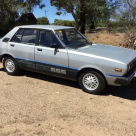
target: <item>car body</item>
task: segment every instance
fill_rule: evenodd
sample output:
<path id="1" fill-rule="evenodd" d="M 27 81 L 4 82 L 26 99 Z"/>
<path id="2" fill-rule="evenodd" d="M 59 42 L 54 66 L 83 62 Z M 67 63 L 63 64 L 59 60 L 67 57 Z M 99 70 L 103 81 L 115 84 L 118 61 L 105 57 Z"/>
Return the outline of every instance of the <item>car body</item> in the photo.
<path id="1" fill-rule="evenodd" d="M 124 48 L 118 47 L 99 44 L 94 44 L 89 41 L 86 37 L 79 32 L 73 27 L 60 26 L 48 25 L 31 25 L 27 26 L 18 26 L 13 29 L 6 35 L 0 40 L 0 59 L 2 63 L 3 58 L 10 57 L 16 61 L 19 68 L 51 75 L 72 80 L 78 80 L 81 74 L 91 70 L 96 72 L 100 74 L 105 82 L 109 85 L 113 85 L 117 86 L 126 85 L 131 81 L 135 74 L 136 68 L 136 51 Z M 87 84 L 91 85 L 92 76 L 91 78 L 87 80 Z M 6 62 L 8 63 L 4 65 L 8 68 L 10 63 Z M 9 69 L 8 74 L 11 73 Z"/>

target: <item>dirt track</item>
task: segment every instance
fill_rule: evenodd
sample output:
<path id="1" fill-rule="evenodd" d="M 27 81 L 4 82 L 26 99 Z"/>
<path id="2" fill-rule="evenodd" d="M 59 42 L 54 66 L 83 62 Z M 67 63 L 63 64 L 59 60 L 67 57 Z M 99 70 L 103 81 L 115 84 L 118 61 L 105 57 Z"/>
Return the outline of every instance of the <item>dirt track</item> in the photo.
<path id="1" fill-rule="evenodd" d="M 100 95 L 94 95 L 88 94 L 82 91 L 79 87 L 78 83 L 66 80 L 30 72 L 24 71 L 18 76 L 16 77 L 9 76 L 3 71 L 2 64 L 0 64 L 0 129 L 0 136 L 34 136 L 38 135 L 45 136 L 136 136 L 136 76 L 132 81 L 129 86 L 125 87 L 107 87 L 105 91 Z"/>

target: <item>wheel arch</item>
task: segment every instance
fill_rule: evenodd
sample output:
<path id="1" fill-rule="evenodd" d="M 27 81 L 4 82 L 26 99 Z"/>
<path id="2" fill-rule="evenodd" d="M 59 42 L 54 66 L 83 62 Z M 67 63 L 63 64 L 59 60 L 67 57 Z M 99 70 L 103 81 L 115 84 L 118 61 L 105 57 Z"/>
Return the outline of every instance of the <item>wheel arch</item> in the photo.
<path id="1" fill-rule="evenodd" d="M 107 81 L 103 73 L 99 70 L 95 68 L 88 67 L 81 69 L 77 74 L 76 78 L 78 82 L 79 77 L 82 73 L 90 70 L 95 71 L 102 75 L 106 82 L 107 84 Z"/>
<path id="2" fill-rule="evenodd" d="M 6 57 L 10 57 L 14 58 L 12 55 L 8 54 L 3 54 L 0 59 L 0 63 L 1 62 L 4 60 L 2 59 Z"/>

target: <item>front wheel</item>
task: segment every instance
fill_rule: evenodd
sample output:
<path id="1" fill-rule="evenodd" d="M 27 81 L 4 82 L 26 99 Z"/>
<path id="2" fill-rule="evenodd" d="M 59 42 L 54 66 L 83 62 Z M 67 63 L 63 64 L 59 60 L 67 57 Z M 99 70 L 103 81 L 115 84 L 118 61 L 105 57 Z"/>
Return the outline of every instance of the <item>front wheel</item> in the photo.
<path id="1" fill-rule="evenodd" d="M 6 57 L 5 59 L 4 57 L 3 65 L 4 69 L 7 73 L 7 74 L 15 76 L 16 75 L 21 71 L 17 64 L 17 63 L 14 59 L 10 57 Z"/>
<path id="2" fill-rule="evenodd" d="M 80 86 L 83 90 L 84 91 L 88 93 L 94 94 L 98 94 L 102 92 L 104 89 L 106 85 L 106 81 L 105 80 L 101 74 L 95 71 L 88 71 L 84 72 L 80 75 L 79 80 L 79 84 Z"/>

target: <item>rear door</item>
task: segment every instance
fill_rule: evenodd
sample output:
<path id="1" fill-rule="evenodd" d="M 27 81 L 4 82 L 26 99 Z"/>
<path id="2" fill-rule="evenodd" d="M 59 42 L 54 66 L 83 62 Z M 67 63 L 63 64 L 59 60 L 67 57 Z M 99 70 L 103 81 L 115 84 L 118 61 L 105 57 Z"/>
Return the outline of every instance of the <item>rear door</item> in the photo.
<path id="1" fill-rule="evenodd" d="M 22 68 L 29 69 L 33 69 L 31 70 L 35 69 L 34 54 L 36 38 L 37 30 L 33 29 L 19 29 L 19 30 L 11 40 L 8 44 L 8 53 L 12 55 L 16 60 L 17 61 L 19 66 Z"/>
<path id="2" fill-rule="evenodd" d="M 67 77 L 68 75 L 68 57 L 67 50 L 62 48 L 61 45 L 56 37 L 52 31 L 48 30 L 39 30 L 38 46 L 35 47 L 35 55 L 36 69 L 44 73 L 55 75 L 62 77 Z M 59 49 L 57 50 L 53 48 L 51 48 L 51 44 L 55 44 L 59 46 Z"/>

